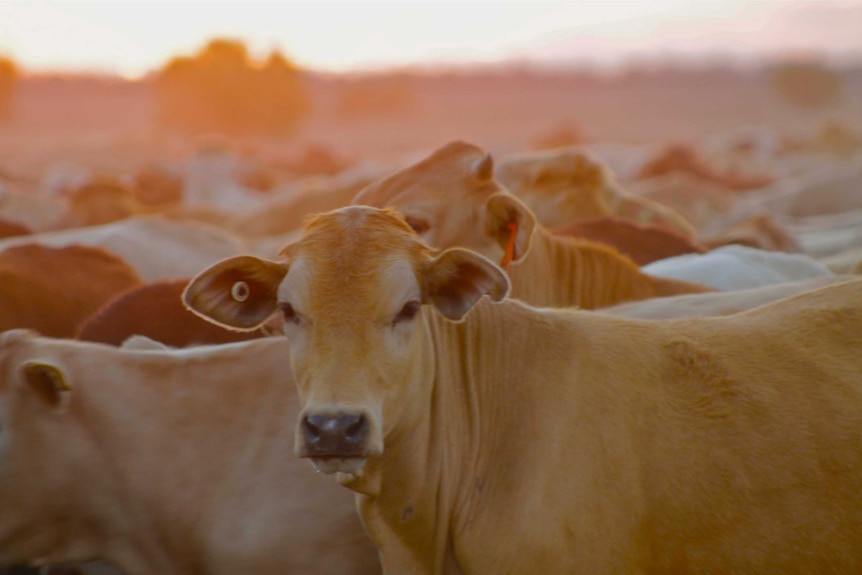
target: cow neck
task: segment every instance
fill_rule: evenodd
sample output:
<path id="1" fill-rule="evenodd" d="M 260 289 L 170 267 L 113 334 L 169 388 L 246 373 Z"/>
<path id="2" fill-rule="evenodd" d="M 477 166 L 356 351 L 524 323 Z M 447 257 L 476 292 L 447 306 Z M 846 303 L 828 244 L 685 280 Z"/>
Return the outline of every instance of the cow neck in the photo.
<path id="1" fill-rule="evenodd" d="M 561 251 L 548 231 L 541 226 L 537 226 L 533 234 L 530 249 L 522 260 L 514 263 L 508 271 L 512 288 L 509 296 L 537 306 L 558 307 L 580 305 L 578 294 L 572 287 L 571 282 L 564 280 L 576 272 L 572 266 L 577 262 L 561 261 Z"/>
<path id="2" fill-rule="evenodd" d="M 462 323 L 448 322 L 427 308 L 423 313 L 426 328 L 421 357 L 416 373 L 426 379 L 420 387 L 426 393 L 416 401 L 422 408 L 400 427 L 395 442 L 388 433 L 384 448 L 387 457 L 370 463 L 369 475 L 380 475 L 378 491 L 359 495 L 359 507 L 365 527 L 378 547 L 383 549 L 384 569 L 388 572 L 415 572 L 454 575 L 464 572 L 459 564 L 456 550 L 458 535 L 478 511 L 485 486 L 494 481 L 494 457 L 506 440 L 499 435 L 499 394 L 506 395 L 505 384 L 514 383 L 487 368 L 501 362 L 501 348 L 483 345 L 485 338 L 495 338 L 494 333 L 504 333 L 506 328 L 489 308 L 497 305 L 483 298 Z"/>
<path id="3" fill-rule="evenodd" d="M 475 402 L 476 394 L 469 388 L 473 379 L 469 372 L 476 366 L 459 366 L 439 358 L 461 356 L 464 345 L 473 345 L 467 324 L 454 324 L 443 320 L 431 309 L 425 307 L 416 348 L 413 389 L 419 390 L 412 403 L 415 408 L 403 411 L 399 423 L 386 433 L 383 456 L 368 462 L 359 480 L 341 482 L 358 493 L 358 507 L 366 530 L 379 548 L 384 549 L 384 571 L 396 573 L 417 572 L 457 575 L 461 572 L 452 548 L 453 531 L 460 519 L 456 515 L 463 506 L 464 486 L 469 485 L 478 444 L 474 435 L 479 433 L 480 423 Z"/>
<path id="4" fill-rule="evenodd" d="M 552 234 L 545 228 L 537 227 L 534 233 L 531 247 L 525 259 L 512 265 L 509 274 L 512 287 L 510 296 L 540 307 L 579 307 L 585 309 L 594 309 L 637 298 L 631 296 L 642 291 L 650 291 L 649 280 L 630 259 L 621 257 L 614 249 L 585 240 Z"/>

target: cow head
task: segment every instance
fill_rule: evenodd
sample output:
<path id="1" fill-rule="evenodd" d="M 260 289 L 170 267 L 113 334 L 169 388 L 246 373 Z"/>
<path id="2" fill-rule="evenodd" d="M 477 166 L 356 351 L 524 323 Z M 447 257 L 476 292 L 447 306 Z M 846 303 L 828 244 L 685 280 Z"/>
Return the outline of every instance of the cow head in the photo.
<path id="1" fill-rule="evenodd" d="M 496 176 L 503 185 L 527 204 L 544 227 L 553 228 L 574 222 L 597 218 L 611 214 L 620 192 L 607 167 L 580 147 L 568 147 L 560 149 L 542 152 L 524 153 L 502 159 L 496 171 Z"/>
<path id="2" fill-rule="evenodd" d="M 88 435 L 75 413 L 74 388 L 63 365 L 63 359 L 54 357 L 50 351 L 37 348 L 35 332 L 18 329 L 4 332 L 0 337 L 0 562 L 17 562 L 46 563 L 90 558 L 94 552 L 86 525 L 89 519 L 83 499 L 102 497 L 105 487 L 89 479 L 99 476 L 86 468 L 98 465 L 89 446 Z M 77 532 L 74 541 L 67 538 L 70 531 Z"/>
<path id="3" fill-rule="evenodd" d="M 514 231 L 513 262 L 521 261 L 528 253 L 536 225 L 535 217 L 525 204 L 502 188 L 493 177 L 494 168 L 491 156 L 475 146 L 461 142 L 454 142 L 442 147 L 427 158 L 366 187 L 354 197 L 352 204 L 395 209 L 403 214 L 408 224 L 428 244 L 438 248 L 463 247 L 481 254 L 494 261 L 500 261 Z"/>
<path id="4" fill-rule="evenodd" d="M 292 365 L 303 408 L 298 425 L 296 449 L 299 456 L 310 458 L 319 471 L 357 473 L 368 459 L 383 453 L 385 437 L 402 421 L 412 421 L 415 411 L 425 404 L 433 369 L 427 348 L 425 308 L 432 308 L 450 320 L 459 321 L 484 294 L 500 301 L 510 289 L 504 272 L 481 255 L 459 248 L 436 252 L 421 243 L 405 220 L 395 212 L 355 205 L 319 216 L 308 224 L 300 240 L 284 249 L 285 263 L 242 256 L 226 260 L 200 273 L 187 287 L 183 300 L 192 311 L 233 329 L 253 329 L 278 310 L 283 316 L 284 330 L 289 340 Z"/>

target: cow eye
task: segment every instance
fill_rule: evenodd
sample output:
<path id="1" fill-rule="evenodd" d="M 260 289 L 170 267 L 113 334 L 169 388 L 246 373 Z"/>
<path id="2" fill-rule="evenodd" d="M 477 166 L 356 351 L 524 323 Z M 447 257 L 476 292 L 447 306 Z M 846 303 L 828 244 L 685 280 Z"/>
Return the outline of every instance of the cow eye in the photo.
<path id="1" fill-rule="evenodd" d="M 421 302 L 414 300 L 411 301 L 407 302 L 397 315 L 393 318 L 393 326 L 403 322 L 411 321 L 421 309 Z"/>
<path id="2" fill-rule="evenodd" d="M 430 224 L 424 219 L 413 216 L 405 216 L 405 221 L 417 234 L 421 234 L 425 232 L 430 228 Z"/>
<path id="3" fill-rule="evenodd" d="M 286 302 L 282 303 L 278 306 L 281 312 L 285 322 L 293 323 L 298 325 L 300 322 L 300 317 L 295 311 L 291 304 Z"/>

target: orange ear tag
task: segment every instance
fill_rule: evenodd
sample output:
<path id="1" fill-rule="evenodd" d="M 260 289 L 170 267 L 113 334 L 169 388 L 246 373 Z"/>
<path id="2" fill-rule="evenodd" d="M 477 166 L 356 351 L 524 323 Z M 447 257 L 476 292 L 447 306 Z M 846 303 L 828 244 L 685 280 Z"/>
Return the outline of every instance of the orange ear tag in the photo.
<path id="1" fill-rule="evenodd" d="M 510 231 L 510 235 L 505 248 L 504 254 L 502 257 L 499 265 L 504 271 L 508 271 L 509 266 L 514 257 L 515 240 L 517 235 L 518 225 L 516 221 L 514 221 L 509 223 L 507 227 Z"/>

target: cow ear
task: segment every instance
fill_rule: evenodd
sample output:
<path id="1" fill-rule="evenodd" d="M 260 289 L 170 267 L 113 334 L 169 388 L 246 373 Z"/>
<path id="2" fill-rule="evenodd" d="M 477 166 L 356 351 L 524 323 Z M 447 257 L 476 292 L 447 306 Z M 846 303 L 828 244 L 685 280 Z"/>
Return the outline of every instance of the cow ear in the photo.
<path id="1" fill-rule="evenodd" d="M 490 153 L 485 153 L 482 157 L 474 161 L 471 165 L 471 171 L 478 182 L 488 182 L 493 178 L 494 172 L 494 163 Z"/>
<path id="2" fill-rule="evenodd" d="M 446 318 L 455 321 L 461 320 L 464 316 L 483 295 L 489 295 L 495 302 L 505 298 L 509 291 L 510 284 L 507 275 L 497 266 L 483 256 L 462 248 L 451 248 L 430 261 L 423 275 L 423 303 L 430 303 Z"/>
<path id="3" fill-rule="evenodd" d="M 528 253 L 536 226 L 536 218 L 530 209 L 520 200 L 512 194 L 504 192 L 498 192 L 489 197 L 486 203 L 485 232 L 506 251 L 508 260 L 512 262 L 521 261 Z M 512 242 L 512 233 L 514 233 L 514 241 Z"/>
<path id="4" fill-rule="evenodd" d="M 191 280 L 182 294 L 182 301 L 187 308 L 204 319 L 226 328 L 238 331 L 252 331 L 264 323 L 277 310 L 277 294 L 278 288 L 288 270 L 285 264 L 246 255 L 226 259 L 206 269 Z"/>
<path id="5" fill-rule="evenodd" d="M 22 371 L 26 385 L 35 395 L 49 407 L 58 412 L 63 412 L 67 409 L 71 396 L 71 387 L 68 383 L 61 369 L 55 365 L 47 362 L 34 360 L 26 362 L 22 367 Z"/>

